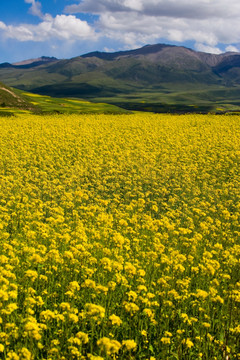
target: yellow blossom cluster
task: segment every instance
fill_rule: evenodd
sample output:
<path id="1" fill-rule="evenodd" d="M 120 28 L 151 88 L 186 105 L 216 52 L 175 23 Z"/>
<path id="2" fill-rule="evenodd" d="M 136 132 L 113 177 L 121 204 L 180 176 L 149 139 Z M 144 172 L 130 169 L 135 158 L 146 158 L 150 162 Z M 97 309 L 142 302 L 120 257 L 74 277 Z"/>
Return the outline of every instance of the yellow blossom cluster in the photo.
<path id="1" fill-rule="evenodd" d="M 145 359 L 150 360 L 240 359 L 240 116 L 187 115 L 181 116 L 165 114 L 160 115 L 136 113 L 131 115 L 71 115 L 43 116 L 21 115 L 11 118 L 0 118 L 0 358 L 8 360 L 76 360 Z"/>

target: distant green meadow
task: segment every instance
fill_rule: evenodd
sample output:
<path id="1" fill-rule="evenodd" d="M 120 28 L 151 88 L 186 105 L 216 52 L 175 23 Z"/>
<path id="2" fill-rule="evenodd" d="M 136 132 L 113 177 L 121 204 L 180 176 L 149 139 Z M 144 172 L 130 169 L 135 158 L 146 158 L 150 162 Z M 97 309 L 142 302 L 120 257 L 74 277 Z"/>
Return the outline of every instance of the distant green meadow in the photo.
<path id="1" fill-rule="evenodd" d="M 111 104 L 101 103 L 93 103 L 88 101 L 76 99 L 71 99 L 55 98 L 48 96 L 41 95 L 24 92 L 20 90 L 14 89 L 15 92 L 25 100 L 27 105 L 24 106 L 24 108 L 20 108 L 13 105 L 9 107 L 4 104 L 4 106 L 0 106 L 0 116 L 11 116 L 15 114 L 20 114 L 28 112 L 32 113 L 41 114 L 67 114 L 76 113 L 89 114 L 87 113 L 122 114 L 130 112 L 120 108 L 116 106 Z"/>

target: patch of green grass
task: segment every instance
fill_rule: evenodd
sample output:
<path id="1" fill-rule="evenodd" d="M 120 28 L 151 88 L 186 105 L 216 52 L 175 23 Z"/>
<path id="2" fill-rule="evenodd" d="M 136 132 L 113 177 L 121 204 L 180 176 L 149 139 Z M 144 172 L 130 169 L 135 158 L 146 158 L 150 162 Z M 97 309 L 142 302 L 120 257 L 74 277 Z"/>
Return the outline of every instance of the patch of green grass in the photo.
<path id="1" fill-rule="evenodd" d="M 84 100 L 77 99 L 55 98 L 49 96 L 30 93 L 21 91 L 22 90 L 17 90 L 23 97 L 35 107 L 34 112 L 42 114 L 51 113 L 103 113 L 105 114 L 110 113 L 117 114 L 126 113 L 130 112 L 117 106 L 113 104 L 107 104 L 102 102 L 98 103 L 94 103 Z"/>
<path id="2" fill-rule="evenodd" d="M 188 89 L 184 86 L 173 89 L 175 90 L 166 88 L 157 90 L 156 88 L 143 89 L 139 91 L 126 94 L 113 94 L 112 97 L 96 97 L 95 101 L 111 103 L 129 110 L 148 111 L 160 113 L 166 112 L 181 113 L 189 113 L 193 112 L 200 113 L 206 113 L 210 112 L 217 113 L 222 113 L 235 111 L 240 111 L 240 101 L 238 96 L 240 88 L 227 90 L 216 86 L 209 87 L 209 89 L 199 88 Z"/>

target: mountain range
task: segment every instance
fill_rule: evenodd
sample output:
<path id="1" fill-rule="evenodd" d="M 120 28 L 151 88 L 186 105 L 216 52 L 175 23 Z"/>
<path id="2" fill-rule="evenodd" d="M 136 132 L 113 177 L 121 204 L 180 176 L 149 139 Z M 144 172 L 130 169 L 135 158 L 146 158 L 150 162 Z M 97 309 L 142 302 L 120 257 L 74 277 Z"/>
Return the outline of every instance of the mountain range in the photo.
<path id="1" fill-rule="evenodd" d="M 35 93 L 57 97 L 66 97 L 86 99 L 91 101 L 111 103 L 129 109 L 137 110 L 164 111 L 209 111 L 218 108 L 229 110 L 240 110 L 240 53 L 228 52 L 220 55 L 198 52 L 185 47 L 161 44 L 155 45 L 147 45 L 138 49 L 111 53 L 101 52 L 93 52 L 69 59 L 59 59 L 47 57 L 38 58 L 12 64 L 6 63 L 0 64 L 0 80 L 9 86 Z"/>

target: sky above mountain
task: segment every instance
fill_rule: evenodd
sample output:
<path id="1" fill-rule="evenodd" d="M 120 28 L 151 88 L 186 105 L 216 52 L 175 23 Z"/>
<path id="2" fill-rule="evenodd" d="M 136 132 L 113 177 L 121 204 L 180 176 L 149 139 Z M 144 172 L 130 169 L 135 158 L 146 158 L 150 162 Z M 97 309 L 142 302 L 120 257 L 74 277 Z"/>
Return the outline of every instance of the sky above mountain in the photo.
<path id="1" fill-rule="evenodd" d="M 19 61 L 24 59 L 42 56 L 54 56 L 60 58 L 68 58 L 76 56 L 92 51 L 113 51 L 137 48 L 147 44 L 161 43 L 181 45 L 190 47 L 196 50 L 214 53 L 240 50 L 240 0 L 195 0 L 191 2 L 187 0 L 62 0 L 1 0 L 0 5 L 0 63 Z"/>

